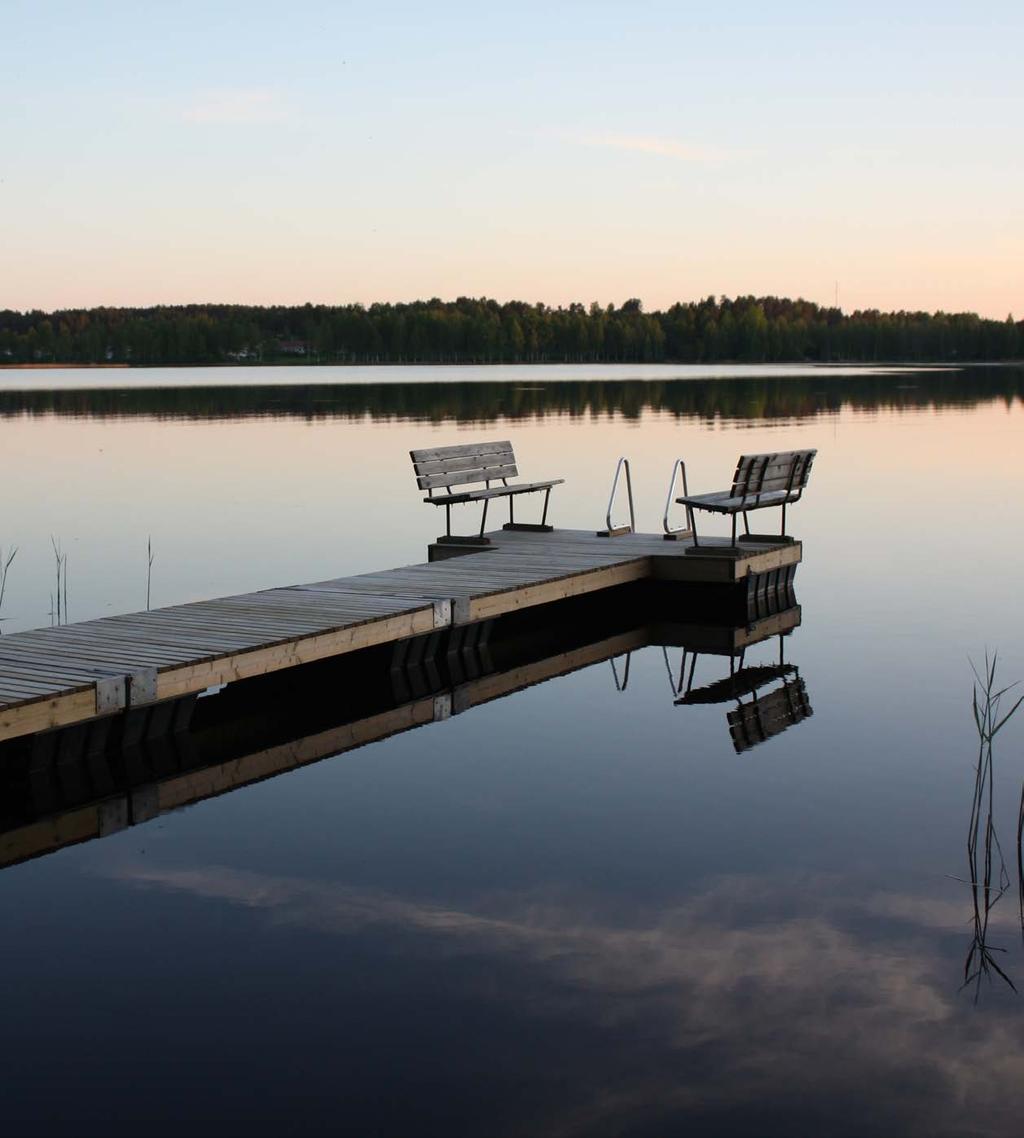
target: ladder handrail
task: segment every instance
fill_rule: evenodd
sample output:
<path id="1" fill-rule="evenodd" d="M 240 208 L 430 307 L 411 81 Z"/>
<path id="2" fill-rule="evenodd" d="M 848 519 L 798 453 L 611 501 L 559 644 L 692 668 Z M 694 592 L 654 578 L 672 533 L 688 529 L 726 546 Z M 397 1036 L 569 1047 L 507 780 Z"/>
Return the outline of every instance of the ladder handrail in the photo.
<path id="1" fill-rule="evenodd" d="M 629 526 L 629 532 L 636 533 L 634 504 L 633 497 L 630 464 L 628 458 L 621 456 L 618 460 L 614 477 L 606 515 L 606 522 L 609 533 L 614 532 L 618 527 L 613 526 L 612 519 L 612 513 L 621 470 L 625 467 L 627 493 L 630 519 Z"/>
<path id="2" fill-rule="evenodd" d="M 683 497 L 688 497 L 688 487 L 685 461 L 677 457 L 673 466 L 663 518 L 663 527 L 666 535 L 671 536 L 693 534 L 693 513 L 691 507 L 685 506 L 687 523 L 684 527 L 670 528 L 669 517 L 678 471 L 682 472 Z"/>

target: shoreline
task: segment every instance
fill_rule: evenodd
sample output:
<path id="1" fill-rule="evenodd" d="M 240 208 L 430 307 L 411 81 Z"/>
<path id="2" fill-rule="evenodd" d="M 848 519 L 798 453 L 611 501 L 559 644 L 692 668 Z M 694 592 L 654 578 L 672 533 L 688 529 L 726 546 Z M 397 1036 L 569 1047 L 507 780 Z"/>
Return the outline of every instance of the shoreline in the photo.
<path id="1" fill-rule="evenodd" d="M 115 368 L 120 369 L 126 369 L 134 366 L 127 363 L 57 363 L 51 362 L 37 363 L 0 363 L 0 370 L 24 370 L 105 369 Z M 148 365 L 138 365 L 143 367 Z"/>
<path id="2" fill-rule="evenodd" d="M 91 370 L 166 370 L 286 368 L 336 368 L 471 369 L 475 368 L 618 367 L 677 367 L 750 368 L 793 367 L 822 369 L 851 368 L 880 369 L 897 368 L 960 369 L 968 367 L 1023 367 L 1023 358 L 1018 360 L 981 361 L 917 360 L 843 361 L 784 360 L 751 362 L 738 360 L 696 361 L 663 360 L 659 361 L 565 361 L 409 362 L 387 361 L 372 363 L 358 363 L 347 361 L 316 362 L 279 360 L 264 362 L 251 361 L 210 363 L 134 364 L 123 362 L 87 363 L 70 362 L 0 363 L 0 371 Z"/>

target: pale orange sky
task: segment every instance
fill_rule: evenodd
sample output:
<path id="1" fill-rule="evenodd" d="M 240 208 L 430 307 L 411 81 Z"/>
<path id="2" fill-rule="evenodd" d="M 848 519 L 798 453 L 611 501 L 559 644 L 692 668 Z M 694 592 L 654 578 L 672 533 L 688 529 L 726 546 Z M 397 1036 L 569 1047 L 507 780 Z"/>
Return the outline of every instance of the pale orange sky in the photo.
<path id="1" fill-rule="evenodd" d="M 453 2 L 424 9 L 400 3 L 383 13 L 307 0 L 283 20 L 275 4 L 202 6 L 190 0 L 171 9 L 120 4 L 17 6 L 6 18 L 0 96 L 9 110 L 0 165 L 0 308 L 200 302 L 325 303 L 487 295 L 553 303 L 642 299 L 651 308 L 712 294 L 796 295 L 852 308 L 975 310 L 992 317 L 1024 316 L 1024 160 L 1017 141 L 1024 86 L 1016 55 L 1024 27 L 1021 7 L 998 2 L 977 13 L 946 4 L 860 5 L 854 14 L 799 2 L 764 8 L 742 2 L 714 14 L 679 4 L 519 6 L 515 18 Z"/>

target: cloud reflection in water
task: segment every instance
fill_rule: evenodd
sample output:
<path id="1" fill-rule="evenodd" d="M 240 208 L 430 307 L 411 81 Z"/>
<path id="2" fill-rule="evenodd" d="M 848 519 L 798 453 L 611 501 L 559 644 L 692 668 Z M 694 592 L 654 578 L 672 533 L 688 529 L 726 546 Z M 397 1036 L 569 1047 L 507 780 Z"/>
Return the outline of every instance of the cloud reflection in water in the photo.
<path id="1" fill-rule="evenodd" d="M 775 882 L 750 876 L 720 879 L 673 907 L 643 912 L 610 911 L 604 900 L 552 894 L 495 894 L 467 908 L 426 903 L 338 884 L 250 873 L 223 867 L 168 869 L 130 867 L 115 875 L 137 887 L 165 889 L 260 911 L 273 921 L 343 937 L 369 933 L 378 939 L 382 973 L 398 953 L 429 962 L 460 958 L 460 970 L 438 970 L 443 984 L 458 976 L 458 998 L 492 1003 L 496 1015 L 540 1018 L 547 1036 L 565 1032 L 576 1052 L 565 1059 L 563 1096 L 530 1114 L 491 1124 L 494 1133 L 664 1133 L 663 1127 L 698 1120 L 706 1133 L 794 1133 L 819 1124 L 833 1134 L 895 1133 L 945 1135 L 1011 1131 L 1023 1105 L 1024 1027 L 1016 1003 L 1004 1000 L 978 1009 L 957 995 L 957 971 L 967 929 L 965 908 L 956 901 L 886 892 L 845 896 L 841 880 L 823 877 L 792 882 L 784 893 Z M 608 1049 L 606 1033 L 616 1034 L 625 1049 Z M 579 1050 L 582 1037 L 596 1039 L 592 1053 Z M 503 1050 L 502 1062 L 520 1061 Z"/>

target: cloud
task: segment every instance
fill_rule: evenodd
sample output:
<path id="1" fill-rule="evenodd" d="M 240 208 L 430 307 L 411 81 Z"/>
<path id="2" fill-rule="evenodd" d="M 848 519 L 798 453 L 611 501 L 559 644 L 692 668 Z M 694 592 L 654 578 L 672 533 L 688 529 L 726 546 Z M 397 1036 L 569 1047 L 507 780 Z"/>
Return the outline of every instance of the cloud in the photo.
<path id="1" fill-rule="evenodd" d="M 211 124 L 265 124 L 283 122 L 288 116 L 279 94 L 273 90 L 251 89 L 205 91 L 182 114 L 184 121 Z"/>
<path id="2" fill-rule="evenodd" d="M 579 144 L 594 147 L 599 147 L 657 155 L 694 163 L 703 163 L 719 161 L 727 157 L 725 152 L 668 138 L 646 135 L 596 134 L 579 136 L 575 139 Z"/>

